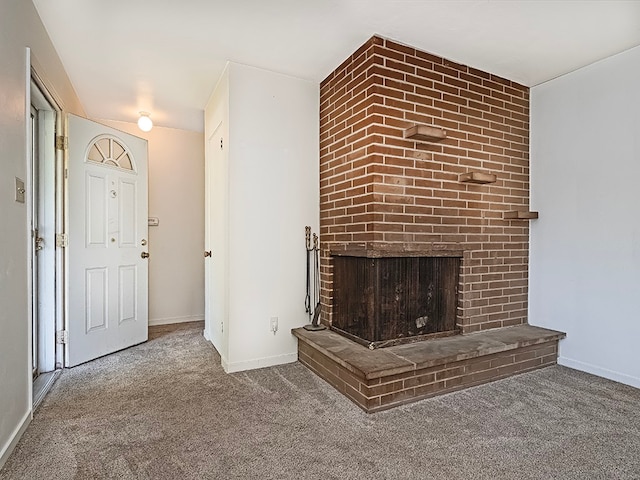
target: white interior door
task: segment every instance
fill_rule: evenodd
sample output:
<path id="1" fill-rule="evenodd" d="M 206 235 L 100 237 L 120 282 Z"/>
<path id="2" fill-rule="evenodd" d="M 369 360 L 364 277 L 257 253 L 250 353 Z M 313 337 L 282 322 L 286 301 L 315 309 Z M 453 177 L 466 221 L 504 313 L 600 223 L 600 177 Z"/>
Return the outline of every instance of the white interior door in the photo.
<path id="1" fill-rule="evenodd" d="M 73 115 L 68 116 L 68 216 L 69 220 L 68 259 L 68 338 L 66 360 L 67 366 L 73 366 L 139 343 L 146 341 L 148 325 L 148 228 L 147 224 L 148 206 L 147 141 L 142 139 Z"/>
<path id="2" fill-rule="evenodd" d="M 228 325 L 225 329 L 225 321 L 228 317 L 227 310 L 228 284 L 225 280 L 228 274 L 227 245 L 227 225 L 228 193 L 226 180 L 228 176 L 225 163 L 223 140 L 224 125 L 221 121 L 207 141 L 207 154 L 205 160 L 205 247 L 209 255 L 205 260 L 205 329 L 209 339 L 225 360 L 227 356 L 226 340 L 228 336 Z"/>

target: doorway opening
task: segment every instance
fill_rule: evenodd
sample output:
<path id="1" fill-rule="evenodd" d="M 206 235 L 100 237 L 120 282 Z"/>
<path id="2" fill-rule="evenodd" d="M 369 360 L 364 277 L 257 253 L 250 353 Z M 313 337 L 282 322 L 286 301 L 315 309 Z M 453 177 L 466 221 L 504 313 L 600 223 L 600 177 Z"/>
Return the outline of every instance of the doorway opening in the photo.
<path id="1" fill-rule="evenodd" d="M 62 352 L 56 341 L 56 331 L 60 329 L 58 323 L 62 321 L 58 307 L 60 291 L 59 275 L 62 271 L 62 253 L 56 250 L 56 236 L 57 226 L 62 224 L 62 196 L 60 172 L 62 167 L 62 157 L 57 158 L 56 141 L 56 133 L 59 129 L 60 108 L 34 75 L 31 79 L 30 88 L 31 107 L 29 126 L 29 190 L 30 194 L 29 223 L 31 243 L 30 247 L 31 271 L 31 315 L 32 402 L 33 408 L 37 407 L 55 380 L 62 366 Z"/>

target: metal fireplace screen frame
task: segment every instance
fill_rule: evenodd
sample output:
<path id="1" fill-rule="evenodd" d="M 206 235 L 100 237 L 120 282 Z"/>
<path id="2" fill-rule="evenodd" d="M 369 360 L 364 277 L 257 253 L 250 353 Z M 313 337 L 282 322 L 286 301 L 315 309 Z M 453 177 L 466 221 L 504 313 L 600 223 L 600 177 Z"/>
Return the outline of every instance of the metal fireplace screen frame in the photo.
<path id="1" fill-rule="evenodd" d="M 445 336 L 460 333 L 456 326 L 457 299 L 460 263 L 460 257 L 392 257 L 372 258 L 349 256 L 333 256 L 333 302 L 332 329 L 370 348 L 375 348 L 417 341 L 427 338 Z"/>

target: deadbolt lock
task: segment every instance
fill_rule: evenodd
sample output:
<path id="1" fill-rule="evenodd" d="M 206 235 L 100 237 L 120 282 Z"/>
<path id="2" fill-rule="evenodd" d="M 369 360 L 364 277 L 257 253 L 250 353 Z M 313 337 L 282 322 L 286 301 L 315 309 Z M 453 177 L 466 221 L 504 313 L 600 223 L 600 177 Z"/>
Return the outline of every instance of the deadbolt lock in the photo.
<path id="1" fill-rule="evenodd" d="M 141 254 L 141 258 L 145 259 L 150 257 L 150 254 L 147 252 L 142 252 Z"/>

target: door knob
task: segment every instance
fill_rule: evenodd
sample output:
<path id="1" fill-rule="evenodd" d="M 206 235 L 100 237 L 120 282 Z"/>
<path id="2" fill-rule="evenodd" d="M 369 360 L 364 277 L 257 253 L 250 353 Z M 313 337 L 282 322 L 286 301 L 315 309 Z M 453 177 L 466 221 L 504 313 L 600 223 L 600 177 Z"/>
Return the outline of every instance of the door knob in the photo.
<path id="1" fill-rule="evenodd" d="M 205 251 L 204 253 L 204 257 L 211 257 L 212 253 L 211 251 Z"/>
<path id="2" fill-rule="evenodd" d="M 144 259 L 149 258 L 150 254 L 146 252 L 142 252 L 140 257 Z"/>

